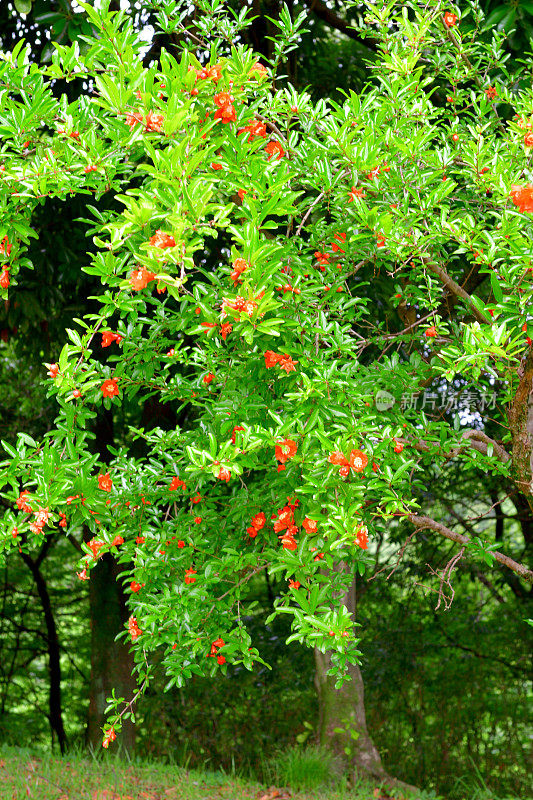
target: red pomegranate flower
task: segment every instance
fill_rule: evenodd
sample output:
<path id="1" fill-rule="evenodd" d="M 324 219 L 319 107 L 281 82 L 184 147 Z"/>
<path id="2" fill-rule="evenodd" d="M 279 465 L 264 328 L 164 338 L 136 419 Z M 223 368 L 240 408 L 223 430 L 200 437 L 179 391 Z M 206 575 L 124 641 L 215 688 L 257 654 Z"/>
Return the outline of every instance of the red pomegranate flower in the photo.
<path id="1" fill-rule="evenodd" d="M 516 206 L 518 206 L 521 212 L 533 212 L 533 184 L 526 184 L 524 185 L 512 185 L 510 194 L 513 202 Z"/>
<path id="2" fill-rule="evenodd" d="M 283 464 L 284 463 L 295 455 L 297 451 L 297 444 L 293 440 L 285 439 L 276 443 L 275 450 L 275 456 L 277 460 Z"/>
<path id="3" fill-rule="evenodd" d="M 177 246 L 174 237 L 158 229 L 154 235 L 149 239 L 149 243 L 153 246 L 163 249 L 172 247 Z"/>
<path id="4" fill-rule="evenodd" d="M 458 18 L 456 14 L 450 12 L 446 12 L 444 15 L 443 19 L 445 26 L 449 28 L 453 27 L 457 24 Z"/>
<path id="5" fill-rule="evenodd" d="M 350 454 L 350 459 L 349 461 L 350 465 L 355 472 L 362 472 L 368 463 L 368 458 L 362 451 L 358 450 L 352 450 Z"/>
<path id="6" fill-rule="evenodd" d="M 111 397 L 119 395 L 119 389 L 117 383 L 118 379 L 115 378 L 105 380 L 101 387 L 101 390 L 104 397 Z"/>
<path id="7" fill-rule="evenodd" d="M 148 284 L 150 282 L 155 279 L 155 274 L 147 270 L 144 267 L 134 272 L 133 271 L 130 277 L 130 285 L 134 290 L 139 291 L 145 288 Z"/>
<path id="8" fill-rule="evenodd" d="M 111 491 L 113 484 L 112 480 L 110 476 L 109 472 L 104 475 L 99 475 L 98 480 L 99 488 L 104 491 L 109 492 Z"/>
<path id="9" fill-rule="evenodd" d="M 328 462 L 334 465 L 342 465 L 344 466 L 349 464 L 349 461 L 345 457 L 343 453 L 339 451 L 333 451 L 328 458 Z"/>
<path id="10" fill-rule="evenodd" d="M 265 151 L 268 155 L 269 161 L 274 155 L 278 155 L 277 156 L 276 160 L 280 160 L 285 154 L 285 152 L 280 142 L 274 140 L 269 142 L 265 147 Z"/>

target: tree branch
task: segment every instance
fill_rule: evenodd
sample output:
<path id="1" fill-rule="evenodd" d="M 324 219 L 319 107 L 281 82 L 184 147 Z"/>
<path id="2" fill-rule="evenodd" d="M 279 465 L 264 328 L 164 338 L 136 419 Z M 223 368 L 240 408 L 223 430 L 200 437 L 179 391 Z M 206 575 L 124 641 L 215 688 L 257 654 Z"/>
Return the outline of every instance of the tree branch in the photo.
<path id="1" fill-rule="evenodd" d="M 453 458 L 470 447 L 487 456 L 488 447 L 492 446 L 494 452 L 498 457 L 501 462 L 506 463 L 511 460 L 511 455 L 507 452 L 503 446 L 482 431 L 471 429 L 462 432 L 462 438 L 468 442 L 468 444 L 457 446 L 444 454 L 448 461 Z M 414 441 L 403 437 L 397 437 L 396 441 L 403 444 L 414 447 L 418 452 L 431 452 L 433 447 L 438 446 L 438 442 L 429 442 L 422 439 Z"/>
<path id="2" fill-rule="evenodd" d="M 426 516 L 422 516 L 414 514 L 410 514 L 406 516 L 412 524 L 420 531 L 426 529 L 430 529 L 455 542 L 462 545 L 467 545 L 472 541 L 468 537 L 455 532 L 438 522 Z M 496 561 L 510 569 L 528 582 L 533 583 L 533 571 L 498 551 L 491 551 Z"/>
<path id="3" fill-rule="evenodd" d="M 458 284 L 454 281 L 442 267 L 428 259 L 423 258 L 422 260 L 426 267 L 439 277 L 442 282 L 452 294 L 464 300 L 477 320 L 483 324 L 491 324 L 492 321 L 490 317 L 486 317 L 474 304 L 470 295 Z"/>

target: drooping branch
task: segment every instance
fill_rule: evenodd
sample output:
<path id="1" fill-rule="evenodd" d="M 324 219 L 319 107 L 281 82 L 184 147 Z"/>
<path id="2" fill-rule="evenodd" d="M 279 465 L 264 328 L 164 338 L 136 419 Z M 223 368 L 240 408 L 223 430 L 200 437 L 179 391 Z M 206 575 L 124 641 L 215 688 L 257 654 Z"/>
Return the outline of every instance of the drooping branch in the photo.
<path id="1" fill-rule="evenodd" d="M 487 455 L 489 447 L 492 447 L 493 451 L 498 457 L 501 462 L 506 463 L 511 460 L 511 455 L 507 452 L 503 446 L 482 431 L 469 429 L 462 432 L 462 437 L 465 441 L 465 444 L 453 448 L 444 454 L 446 460 L 450 460 L 470 448 L 474 449 L 483 454 Z M 419 452 L 431 452 L 432 448 L 440 446 L 438 442 L 432 443 L 422 439 L 414 441 L 403 437 L 396 437 L 398 442 L 412 447 Z"/>
<path id="2" fill-rule="evenodd" d="M 429 259 L 422 259 L 426 267 L 436 275 L 453 295 L 463 299 L 468 306 L 475 318 L 482 324 L 491 324 L 491 318 L 482 313 L 473 302 L 472 297 L 457 283 L 448 274 L 444 269 L 434 262 Z"/>
<path id="3" fill-rule="evenodd" d="M 469 544 L 472 540 L 468 537 L 455 532 L 438 522 L 429 517 L 415 514 L 409 514 L 407 518 L 419 531 L 426 529 L 433 530 L 448 539 L 464 546 Z M 533 583 L 533 571 L 524 565 L 517 562 L 502 553 L 498 551 L 490 551 L 497 562 L 505 566 L 530 583 Z"/>

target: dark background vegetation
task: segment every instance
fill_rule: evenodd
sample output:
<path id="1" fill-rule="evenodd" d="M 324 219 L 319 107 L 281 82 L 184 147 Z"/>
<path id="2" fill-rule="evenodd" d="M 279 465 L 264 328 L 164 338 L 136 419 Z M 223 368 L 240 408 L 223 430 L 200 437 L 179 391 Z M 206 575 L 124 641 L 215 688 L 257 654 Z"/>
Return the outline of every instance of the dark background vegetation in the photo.
<path id="1" fill-rule="evenodd" d="M 375 573 L 358 584 L 357 618 L 361 625 L 367 723 L 389 772 L 417 785 L 435 788 L 449 797 L 461 797 L 465 785 L 479 773 L 495 793 L 524 793 L 527 788 L 527 719 L 531 644 L 525 619 L 531 615 L 530 594 L 515 577 L 497 569 L 484 571 L 462 563 L 453 580 L 455 597 L 449 610 L 437 610 L 431 570 L 444 566 L 453 552 L 427 532 L 412 539 L 393 575 L 404 536 L 392 529 L 387 544 L 379 542 Z M 103 605 L 116 612 L 103 617 L 91 600 L 90 588 L 75 577 L 80 544 L 58 533 L 50 536 L 40 552 L 24 557 L 13 551 L 0 572 L 0 739 L 10 744 L 97 745 L 100 727 L 88 721 L 89 702 L 98 670 L 105 673 L 109 666 L 94 657 L 117 632 L 113 626 L 124 612 L 122 593 L 109 578 L 113 565 L 99 566 Z M 183 690 L 162 694 L 164 682 L 152 684 L 139 709 L 136 742 L 138 752 L 177 759 L 190 765 L 239 770 L 262 777 L 268 762 L 281 748 L 312 741 L 318 724 L 313 653 L 285 643 L 284 620 L 265 626 L 278 587 L 262 578 L 254 584 L 252 595 L 260 604 L 250 621 L 254 641 L 273 669 L 260 668 L 252 674 L 238 668 L 214 681 L 195 679 Z M 92 244 L 78 218 L 87 216 L 82 197 L 66 203 L 50 199 L 32 220 L 39 235 L 28 253 L 36 269 L 19 275 L 19 286 L 0 311 L 0 435 L 10 442 L 20 429 L 38 438 L 51 427 L 55 411 L 38 383 L 44 375 L 43 362 L 57 359 L 67 323 L 85 312 L 94 287 L 81 269 Z M 336 1 L 291 2 L 292 13 L 307 9 L 309 31 L 284 68 L 299 91 L 305 88 L 316 98 L 340 96 L 338 90 L 360 89 L 364 79 L 364 60 L 375 56 L 348 24 L 356 21 L 360 12 Z M 492 504 L 491 524 L 500 542 L 519 541 L 526 561 L 533 523 L 523 505 L 490 480 L 481 485 L 455 465 L 437 479 L 429 474 L 427 502 L 439 518 L 459 521 Z M 67 0 L 34 0 L 29 15 L 21 16 L 10 1 L 0 4 L 0 48 L 8 50 L 24 35 L 36 60 L 47 58 L 50 36 L 64 44 L 84 33 L 84 19 Z M 511 32 L 508 39 L 510 79 L 533 31 L 533 3 L 486 0 L 481 4 L 494 24 Z M 102 415 L 95 424 L 96 446 L 105 456 L 105 444 L 124 441 L 126 423 L 172 425 L 166 408 L 127 408 L 125 418 Z M 270 16 L 278 14 L 278 0 L 252 0 L 256 19 L 243 38 L 265 57 L 269 55 Z M 147 66 L 160 47 L 177 48 L 178 38 L 155 38 L 146 57 Z M 140 27 L 151 20 L 145 4 L 134 4 L 131 13 Z M 51 698 L 51 664 L 58 658 L 61 672 Z M 74 96 L 82 87 L 57 83 L 56 90 Z M 105 195 L 97 205 L 104 210 L 113 204 Z"/>

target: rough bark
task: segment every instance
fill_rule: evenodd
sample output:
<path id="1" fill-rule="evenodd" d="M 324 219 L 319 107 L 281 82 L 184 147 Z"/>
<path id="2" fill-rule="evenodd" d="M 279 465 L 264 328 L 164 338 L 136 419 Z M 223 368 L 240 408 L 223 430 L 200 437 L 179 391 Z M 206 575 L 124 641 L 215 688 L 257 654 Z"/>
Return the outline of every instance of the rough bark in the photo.
<path id="1" fill-rule="evenodd" d="M 343 765 L 358 776 L 371 777 L 382 781 L 388 777 L 381 762 L 380 755 L 367 731 L 364 703 L 364 688 L 359 666 L 350 666 L 351 681 L 338 690 L 334 688 L 335 679 L 326 674 L 331 665 L 329 656 L 315 649 L 315 662 L 316 666 L 315 681 L 318 694 L 319 712 L 319 743 L 332 751 Z"/>
<path id="2" fill-rule="evenodd" d="M 88 721 L 86 735 L 87 744 L 99 749 L 102 739 L 102 729 L 105 719 L 106 701 L 114 688 L 117 697 L 131 698 L 135 691 L 136 683 L 132 673 L 134 662 L 127 643 L 123 639 L 115 641 L 116 634 L 124 629 L 124 624 L 128 617 L 124 593 L 116 579 L 121 568 L 109 554 L 101 558 L 91 573 L 89 593 L 91 628 L 91 672 L 90 695 Z M 135 740 L 135 729 L 130 720 L 125 720 L 117 744 L 128 753 L 133 751 Z"/>
<path id="3" fill-rule="evenodd" d="M 386 785 L 417 792 L 415 788 L 389 776 L 382 764 L 380 755 L 367 729 L 364 699 L 364 689 L 361 671 L 357 665 L 351 665 L 349 669 L 351 680 L 347 682 L 339 689 L 335 689 L 335 678 L 326 674 L 331 665 L 330 656 L 315 649 L 315 683 L 318 695 L 319 713 L 319 743 L 333 752 L 344 769 L 350 772 L 356 778 L 362 777 L 378 781 Z M 354 613 L 356 600 L 356 584 L 355 579 L 347 593 L 341 600 L 350 612 Z"/>
<path id="4" fill-rule="evenodd" d="M 512 437 L 512 463 L 511 476 L 516 485 L 526 498 L 530 509 L 533 511 L 533 498 L 531 493 L 533 466 L 533 348 L 530 347 L 528 352 L 518 370 L 519 384 L 508 414 L 510 430 Z"/>
<path id="5" fill-rule="evenodd" d="M 132 674 L 134 663 L 128 644 L 123 640 L 115 641 L 116 636 L 123 631 L 128 617 L 126 597 L 116 576 L 125 568 L 119 566 L 111 555 L 107 554 L 100 559 L 91 571 L 89 586 L 89 607 L 91 630 L 91 672 L 89 692 L 89 707 L 86 734 L 86 743 L 96 749 L 100 747 L 102 740 L 102 727 L 105 721 L 106 701 L 114 688 L 116 696 L 130 700 L 135 692 L 136 682 Z M 114 428 L 112 411 L 102 410 L 95 420 L 95 446 L 103 463 L 109 463 L 112 457 L 108 448 L 114 444 Z M 135 740 L 135 729 L 130 720 L 125 720 L 117 742 L 120 748 L 128 753 L 133 752 Z M 85 540 L 93 538 L 87 529 L 84 534 Z"/>

